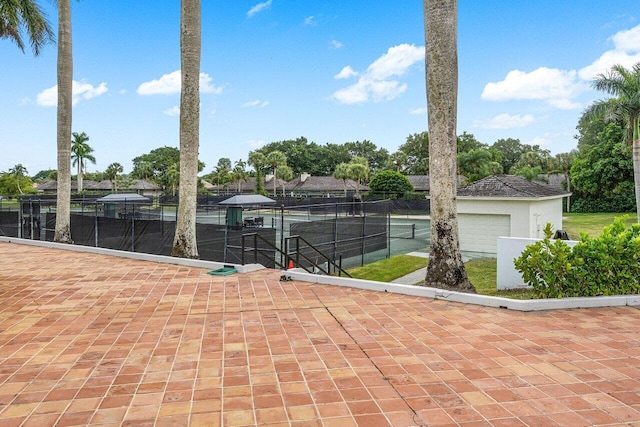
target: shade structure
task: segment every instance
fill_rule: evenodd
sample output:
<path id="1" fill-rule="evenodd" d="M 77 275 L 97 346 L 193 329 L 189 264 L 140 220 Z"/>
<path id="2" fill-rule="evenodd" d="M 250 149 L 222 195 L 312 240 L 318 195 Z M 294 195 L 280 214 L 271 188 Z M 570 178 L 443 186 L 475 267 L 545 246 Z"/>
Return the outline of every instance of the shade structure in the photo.
<path id="1" fill-rule="evenodd" d="M 136 193 L 115 193 L 100 198 L 95 201 L 102 203 L 115 203 L 138 204 L 148 204 L 152 201 L 148 198 L 143 196 Z"/>
<path id="2" fill-rule="evenodd" d="M 257 206 L 267 204 L 273 204 L 277 201 L 261 195 L 253 194 L 250 195 L 237 195 L 219 202 L 219 205 L 230 206 Z"/>

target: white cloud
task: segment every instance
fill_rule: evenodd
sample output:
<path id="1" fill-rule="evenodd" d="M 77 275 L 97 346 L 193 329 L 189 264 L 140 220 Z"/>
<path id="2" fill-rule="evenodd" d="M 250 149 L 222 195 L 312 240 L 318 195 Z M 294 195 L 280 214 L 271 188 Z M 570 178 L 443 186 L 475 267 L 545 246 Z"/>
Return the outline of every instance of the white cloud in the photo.
<path id="1" fill-rule="evenodd" d="M 82 100 L 88 100 L 108 92 L 107 86 L 105 82 L 100 83 L 98 86 L 94 86 L 88 83 L 82 82 L 78 82 L 74 80 L 72 83 L 72 105 L 75 106 Z M 52 107 L 57 106 L 58 85 L 45 89 L 37 95 L 36 101 L 39 106 Z"/>
<path id="2" fill-rule="evenodd" d="M 349 66 L 345 66 L 339 73 L 334 76 L 334 79 L 346 79 L 357 75 L 359 74 L 355 71 Z"/>
<path id="3" fill-rule="evenodd" d="M 260 12 L 269 8 L 270 8 L 271 4 L 272 4 L 272 0 L 268 0 L 268 1 L 260 3 L 257 4 L 250 8 L 250 9 L 247 13 L 247 18 L 251 18 L 252 17 L 256 14 Z"/>
<path id="4" fill-rule="evenodd" d="M 343 47 L 344 46 L 343 43 L 337 40 L 331 40 L 330 45 L 331 48 L 335 49 L 339 49 Z"/>
<path id="5" fill-rule="evenodd" d="M 523 142 L 524 144 L 534 146 L 536 145 L 541 146 L 548 146 L 552 144 L 552 141 L 546 138 L 538 136 L 527 142 Z"/>
<path id="6" fill-rule="evenodd" d="M 600 74 L 607 74 L 613 65 L 619 64 L 627 68 L 630 68 L 640 61 L 640 24 L 628 30 L 624 30 L 617 33 L 610 37 L 614 44 L 614 48 L 605 52 L 591 64 L 579 70 L 579 76 L 584 80 L 593 80 Z"/>
<path id="7" fill-rule="evenodd" d="M 270 104 L 269 103 L 268 101 L 252 100 L 254 101 L 248 101 L 243 104 L 243 107 L 247 108 L 250 107 L 263 108 Z"/>
<path id="8" fill-rule="evenodd" d="M 266 141 L 262 140 L 252 140 L 254 139 L 247 141 L 247 143 L 252 150 L 258 149 L 264 145 L 265 145 Z"/>
<path id="9" fill-rule="evenodd" d="M 151 95 L 162 94 L 167 95 L 180 93 L 181 87 L 181 70 L 177 70 L 171 73 L 162 75 L 159 79 L 152 80 L 139 85 L 137 92 L 140 95 Z M 199 79 L 200 92 L 218 94 L 222 93 L 222 86 L 216 86 L 211 83 L 212 79 L 208 74 L 201 72 Z"/>
<path id="10" fill-rule="evenodd" d="M 622 50 L 636 52 L 640 51 L 640 24 L 628 30 L 624 30 L 617 33 L 610 38 L 614 43 L 615 48 L 618 50 Z"/>
<path id="11" fill-rule="evenodd" d="M 360 75 L 358 82 L 350 86 L 337 90 L 331 97 L 341 103 L 348 104 L 360 103 L 370 101 L 376 102 L 392 100 L 406 91 L 407 85 L 393 78 L 404 75 L 413 65 L 424 60 L 425 47 L 406 44 L 390 47 L 387 52 L 370 64 L 365 72 Z M 334 78 L 347 78 L 358 74 L 347 65 Z"/>
<path id="12" fill-rule="evenodd" d="M 221 94 L 223 90 L 222 86 L 216 86 L 212 84 L 213 79 L 208 74 L 201 72 L 199 78 L 199 82 L 200 92 L 202 93 Z"/>
<path id="13" fill-rule="evenodd" d="M 306 25 L 313 26 L 317 26 L 317 24 L 313 15 L 312 15 L 305 18 L 304 23 Z"/>
<path id="14" fill-rule="evenodd" d="M 567 110 L 578 110 L 582 108 L 582 104 L 578 102 L 573 102 L 567 99 L 550 99 L 546 101 L 550 105 L 558 109 Z"/>
<path id="15" fill-rule="evenodd" d="M 535 122 L 535 119 L 530 113 L 523 116 L 519 115 L 512 115 L 504 113 L 486 121 L 474 120 L 474 127 L 485 129 L 508 129 L 524 127 Z"/>
<path id="16" fill-rule="evenodd" d="M 177 105 L 165 110 L 162 112 L 166 115 L 171 116 L 178 116 L 180 113 L 180 107 Z"/>
<path id="17" fill-rule="evenodd" d="M 584 89 L 580 82 L 576 82 L 576 72 L 541 67 L 529 73 L 518 70 L 509 71 L 505 79 L 499 82 L 491 82 L 486 85 L 481 95 L 482 99 L 493 101 L 522 100 L 527 99 L 564 99 L 572 97 L 579 93 Z"/>

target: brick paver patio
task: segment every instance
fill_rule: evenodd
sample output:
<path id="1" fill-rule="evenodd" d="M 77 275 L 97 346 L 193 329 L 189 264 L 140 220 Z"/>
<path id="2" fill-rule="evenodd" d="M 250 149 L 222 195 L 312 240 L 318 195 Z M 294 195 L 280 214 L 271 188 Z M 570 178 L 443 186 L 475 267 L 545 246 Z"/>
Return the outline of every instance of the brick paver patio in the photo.
<path id="1" fill-rule="evenodd" d="M 280 272 L 273 270 L 219 277 L 206 274 L 207 270 L 0 242 L 0 426 L 94 425 L 289 426 L 429 426 L 446 425 L 541 426 L 640 425 L 640 309 L 629 307 L 523 313 L 392 294 L 297 282 L 279 282 Z"/>

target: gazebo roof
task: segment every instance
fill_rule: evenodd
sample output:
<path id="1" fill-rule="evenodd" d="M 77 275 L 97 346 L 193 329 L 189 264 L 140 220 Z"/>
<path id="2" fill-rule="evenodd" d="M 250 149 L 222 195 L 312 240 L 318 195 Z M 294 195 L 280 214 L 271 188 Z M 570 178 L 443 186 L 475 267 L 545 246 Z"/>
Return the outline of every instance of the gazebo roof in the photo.
<path id="1" fill-rule="evenodd" d="M 267 197 L 261 195 L 255 194 L 251 194 L 249 195 L 237 195 L 219 202 L 219 205 L 234 206 L 251 206 L 276 203 L 276 201 Z"/>
<path id="2" fill-rule="evenodd" d="M 140 204 L 147 204 L 152 201 L 148 198 L 143 196 L 136 193 L 115 193 L 100 198 L 95 201 L 102 203 L 117 203 Z"/>

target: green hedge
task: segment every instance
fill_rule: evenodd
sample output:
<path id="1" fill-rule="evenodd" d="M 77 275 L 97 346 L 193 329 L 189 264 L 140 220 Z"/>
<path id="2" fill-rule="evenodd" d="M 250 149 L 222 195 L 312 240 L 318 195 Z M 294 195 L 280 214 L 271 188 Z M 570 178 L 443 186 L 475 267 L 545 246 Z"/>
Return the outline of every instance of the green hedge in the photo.
<path id="1" fill-rule="evenodd" d="M 575 213 L 608 213 L 631 212 L 636 212 L 636 207 L 635 196 L 632 192 L 627 194 L 620 194 L 613 197 L 571 197 L 571 211 Z"/>
<path id="2" fill-rule="evenodd" d="M 594 239 L 582 233 L 578 243 L 572 248 L 564 241 L 551 239 L 551 224 L 545 227 L 545 239 L 528 246 L 519 258 L 514 259 L 515 268 L 521 272 L 526 283 L 531 285 L 538 297 L 551 298 L 640 294 L 640 224 L 634 224 L 628 228 L 625 224 L 625 218 L 616 218 L 613 224 L 604 228 L 602 234 Z"/>

